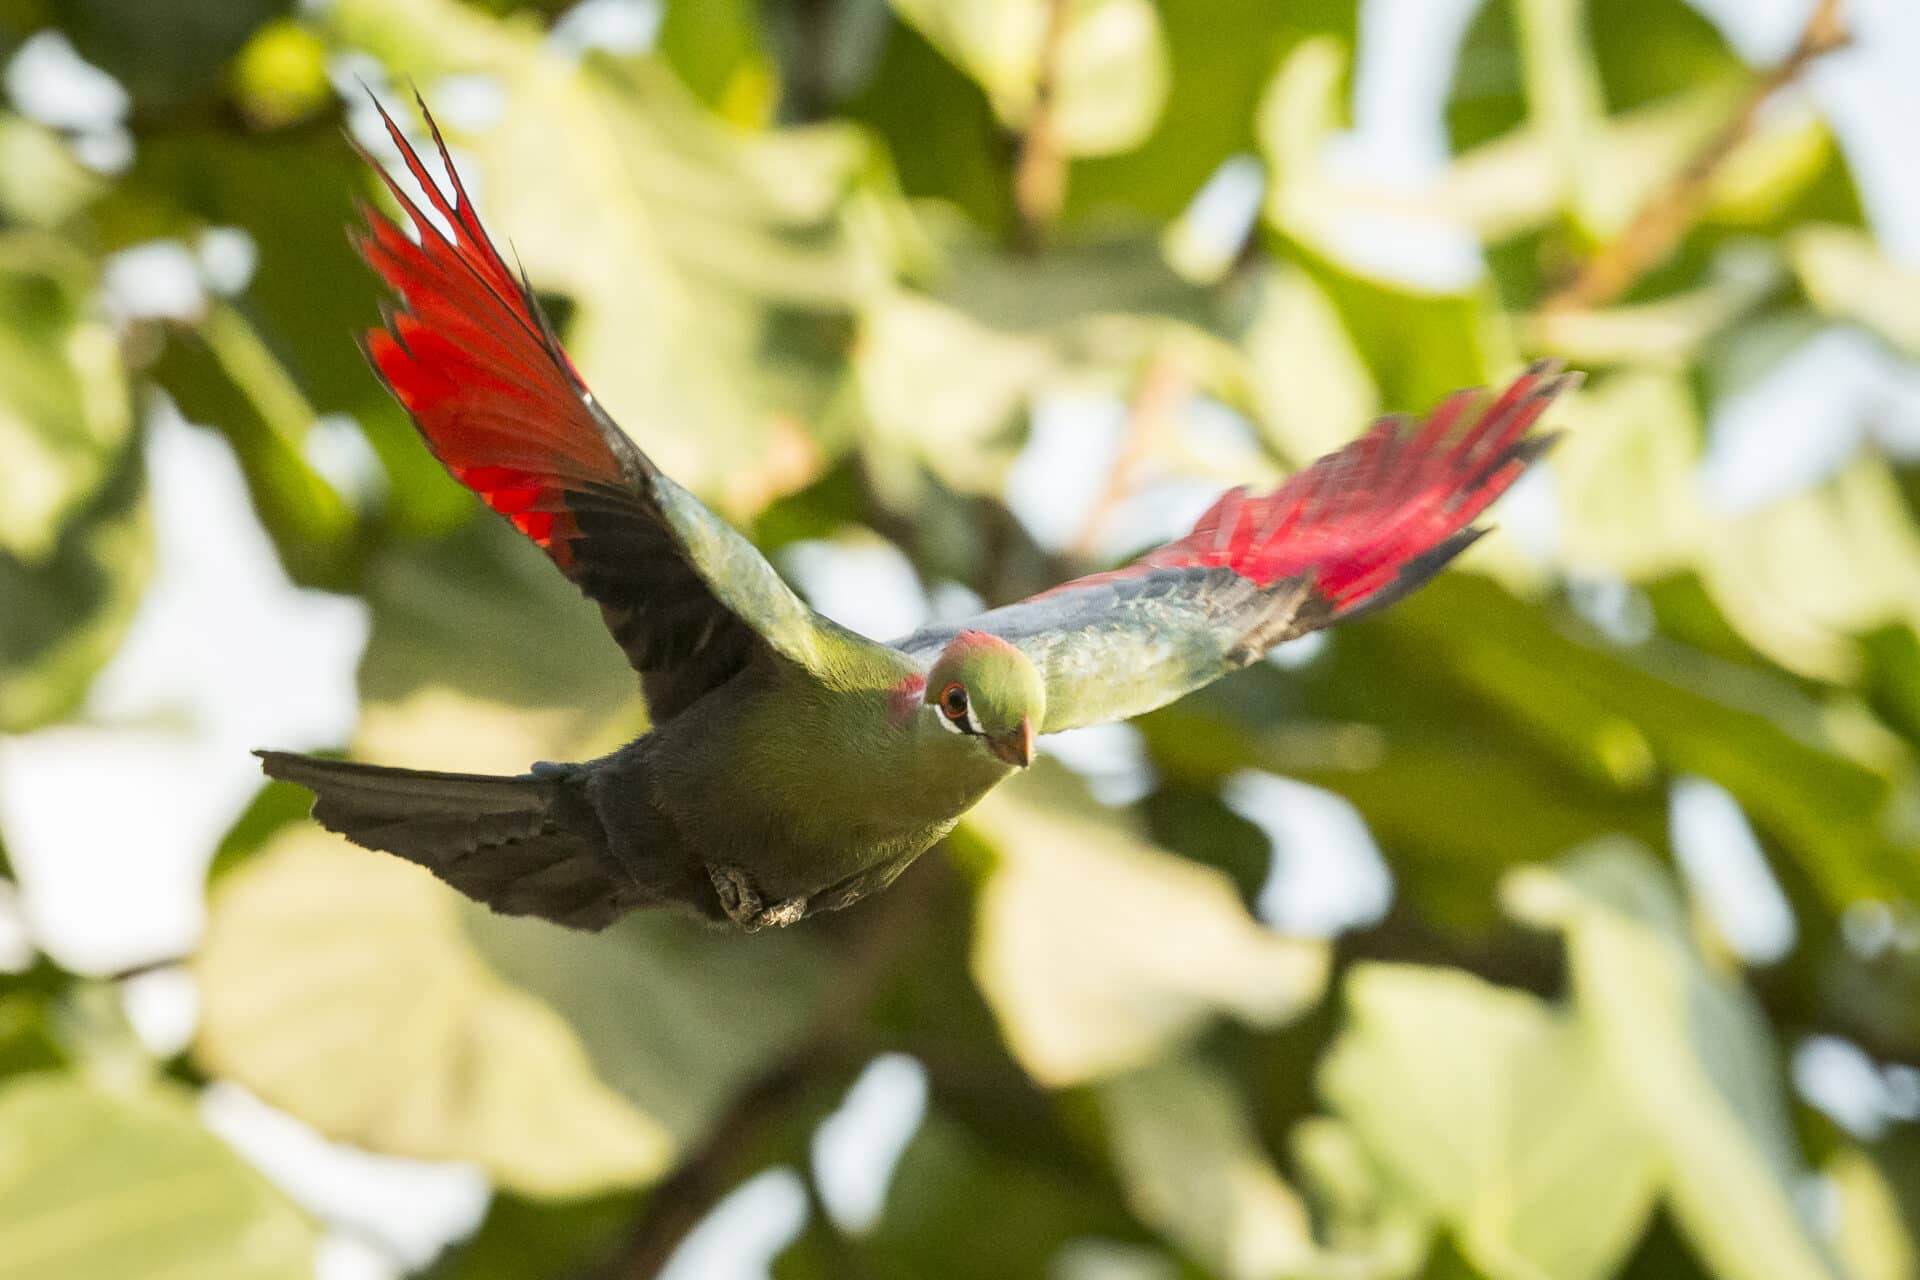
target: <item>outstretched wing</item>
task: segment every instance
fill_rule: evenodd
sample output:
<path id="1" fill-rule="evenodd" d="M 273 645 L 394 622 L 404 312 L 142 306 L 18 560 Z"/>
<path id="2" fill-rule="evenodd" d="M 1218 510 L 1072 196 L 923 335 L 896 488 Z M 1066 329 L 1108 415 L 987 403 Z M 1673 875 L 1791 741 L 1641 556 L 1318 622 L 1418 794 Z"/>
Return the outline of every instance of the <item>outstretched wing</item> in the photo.
<path id="1" fill-rule="evenodd" d="M 1077 579 L 1027 600 L 912 636 L 898 645 L 926 661 L 962 630 L 984 630 L 1014 643 L 1037 664 L 1047 687 L 1046 733 L 1127 717 L 1158 707 L 1257 659 L 1272 645 L 1391 603 L 1423 584 L 1485 531 L 1471 524 L 1553 440 L 1553 434 L 1526 434 L 1555 397 L 1579 380 L 1552 363 L 1535 364 L 1495 400 L 1483 391 L 1456 393 L 1419 425 L 1399 416 L 1380 420 L 1362 436 L 1258 498 L 1239 487 L 1224 494 L 1187 535 L 1120 569 Z"/>
<path id="2" fill-rule="evenodd" d="M 356 239 L 366 261 L 403 301 L 362 343 L 371 362 L 448 471 L 528 537 L 595 603 L 642 680 L 654 719 L 666 720 L 764 654 L 815 669 L 824 622 L 796 597 L 753 546 L 655 467 L 595 402 L 563 350 L 526 282 L 508 269 L 477 217 L 430 116 L 426 117 L 454 194 L 448 199 L 383 107 L 387 131 L 452 237 L 440 231 L 383 169 L 380 174 L 416 226 L 418 244 L 382 215 L 368 209 L 369 231 Z"/>

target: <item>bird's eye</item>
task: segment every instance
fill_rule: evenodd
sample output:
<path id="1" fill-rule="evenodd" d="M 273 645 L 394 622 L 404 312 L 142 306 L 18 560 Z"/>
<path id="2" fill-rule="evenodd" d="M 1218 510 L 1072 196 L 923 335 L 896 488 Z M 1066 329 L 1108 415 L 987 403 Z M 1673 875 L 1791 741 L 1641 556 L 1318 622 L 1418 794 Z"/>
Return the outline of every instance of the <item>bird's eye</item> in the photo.
<path id="1" fill-rule="evenodd" d="M 959 725 L 965 725 L 968 718 L 969 705 L 967 692 L 961 683 L 953 682 L 946 686 L 940 695 L 939 704 L 942 713 L 948 719 Z"/>

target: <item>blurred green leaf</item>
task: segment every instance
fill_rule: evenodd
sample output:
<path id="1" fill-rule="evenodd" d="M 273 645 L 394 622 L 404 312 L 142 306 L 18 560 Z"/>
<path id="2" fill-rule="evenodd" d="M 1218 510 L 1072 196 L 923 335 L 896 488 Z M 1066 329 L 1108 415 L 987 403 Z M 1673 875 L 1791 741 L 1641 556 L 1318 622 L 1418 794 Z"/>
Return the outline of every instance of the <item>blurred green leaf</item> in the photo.
<path id="1" fill-rule="evenodd" d="M 905 192 L 914 198 L 947 202 L 965 211 L 982 230 L 1001 238 L 1011 233 L 1015 220 L 1009 167 L 1011 147 L 982 90 L 910 27 L 898 26 L 888 32 L 883 53 L 867 87 L 847 105 L 849 119 L 871 129 L 884 144 Z"/>
<path id="2" fill-rule="evenodd" d="M 144 475 L 138 448 L 124 447 L 116 461 L 116 471 L 60 533 L 49 556 L 38 563 L 25 563 L 8 552 L 0 554 L 0 732 L 22 732 L 70 715 L 81 705 L 93 675 L 113 655 L 133 618 L 150 571 L 153 554 L 143 488 Z"/>
<path id="3" fill-rule="evenodd" d="M 1148 135 L 1168 93 L 1168 56 L 1158 14 L 1149 0 L 1058 0 L 1065 12 L 1057 19 L 1051 15 L 1057 0 L 891 0 L 895 9 L 937 48 L 983 86 L 1000 119 L 1012 130 L 1027 129 L 1039 105 L 1043 62 L 1054 39 L 1052 86 L 1046 105 L 1054 138 L 1069 154 L 1099 155 L 1128 150 Z M 1062 24 L 1056 37 L 1049 29 L 1054 20 Z"/>
<path id="4" fill-rule="evenodd" d="M 1839 1272 L 1802 1213 L 1795 1191 L 1804 1171 L 1793 1136 L 1774 1046 L 1766 1022 L 1750 996 L 1736 981 L 1709 968 L 1690 944 L 1687 922 L 1667 877 L 1648 855 L 1628 844 L 1592 846 L 1556 868 L 1520 871 L 1508 887 L 1509 907 L 1522 919 L 1566 934 L 1575 1009 L 1617 1094 L 1642 1121 L 1658 1146 L 1666 1195 L 1681 1227 L 1716 1274 L 1729 1280 L 1792 1280 L 1796 1277 L 1835 1277 Z"/>
<path id="5" fill-rule="evenodd" d="M 1244 1104 L 1232 1081 L 1195 1058 L 1171 1057 L 1102 1082 L 1095 1092 L 1117 1170 L 1134 1212 L 1215 1275 L 1234 1280 L 1301 1274 L 1316 1252 L 1305 1207 L 1257 1145 Z"/>
<path id="6" fill-rule="evenodd" d="M 409 421 L 370 372 L 353 336 L 378 320 L 378 283 L 353 251 L 344 231 L 361 220 L 358 207 L 377 181 L 334 127 L 319 124 L 264 134 L 209 128 L 184 128 L 142 142 L 133 170 L 98 207 L 96 220 L 106 240 L 117 247 L 161 237 L 193 239 L 214 227 L 244 231 L 259 259 L 241 294 L 229 302 L 215 301 L 196 334 L 176 337 L 152 374 L 192 416 L 227 433 L 246 465 L 255 500 L 292 570 L 325 580 L 348 565 L 348 549 L 312 540 L 342 531 L 342 515 L 309 472 L 302 447 L 316 414 L 345 413 L 358 422 L 386 474 L 378 493 L 382 523 L 402 533 L 440 532 L 462 521 L 473 504 L 423 447 Z"/>
<path id="7" fill-rule="evenodd" d="M 106 189 L 107 183 L 78 163 L 64 139 L 56 132 L 8 111 L 0 111 L 0 198 L 0 216 L 10 222 L 51 229 L 68 219 Z"/>
<path id="8" fill-rule="evenodd" d="M 150 1280 L 186 1276 L 211 1280 L 303 1280 L 313 1274 L 316 1231 L 264 1178 L 196 1120 L 190 1097 L 169 1086 L 124 1095 L 105 1092 L 53 1073 L 37 1073 L 0 1085 L 0 1131 L 8 1135 L 0 1166 L 0 1276 L 22 1280 Z"/>
<path id="9" fill-rule="evenodd" d="M 1260 421 L 1285 457 L 1300 466 L 1345 444 L 1379 414 L 1379 399 L 1372 377 L 1332 300 L 1307 271 L 1291 265 L 1271 270 L 1262 280 L 1258 309 L 1244 339 Z"/>
<path id="10" fill-rule="evenodd" d="M 317 415 L 292 377 L 237 308 L 217 300 L 194 329 L 171 336 L 152 376 L 171 394 L 182 414 L 192 421 L 216 426 L 232 445 L 264 526 L 272 537 L 291 578 L 302 585 L 342 586 L 350 581 L 358 547 L 356 513 L 348 501 L 309 461 L 307 448 Z"/>
<path id="11" fill-rule="evenodd" d="M 422 696 L 457 696 L 468 700 L 476 716 L 511 710 L 545 715 L 553 722 L 534 749 L 557 751 L 612 719 L 628 719 L 637 714 L 640 682 L 590 603 L 506 522 L 482 511 L 454 535 L 423 544 L 401 543 L 369 564 L 364 592 L 373 612 L 373 630 L 359 670 L 362 695 L 374 704 L 400 704 Z M 511 771 L 525 766 L 522 760 L 505 763 Z"/>
<path id="12" fill-rule="evenodd" d="M 1090 1179 L 990 1148 L 936 1106 L 911 1139 L 895 1171 L 883 1215 L 863 1244 L 878 1276 L 941 1276 L 959 1280 L 1057 1280 L 1056 1262 L 1063 1247 L 1078 1239 L 1129 1233 L 1125 1215 Z"/>
<path id="13" fill-rule="evenodd" d="M 44 562 L 53 550 L 67 518 L 100 488 L 128 444 L 132 418 L 126 379 L 112 329 L 90 312 L 93 267 L 80 253 L 46 234 L 21 231 L 0 236 L 0 312 L 8 321 L 0 330 L 0 452 L 9 460 L 0 473 L 0 551 L 31 565 Z"/>
<path id="14" fill-rule="evenodd" d="M 50 1024 L 48 1000 L 43 992 L 24 990 L 4 990 L 11 983 L 0 983 L 0 1079 L 62 1067 L 66 1062 L 66 1055 Z"/>
<path id="15" fill-rule="evenodd" d="M 1516 354 L 1489 281 L 1481 280 L 1456 293 L 1423 291 L 1379 279 L 1373 269 L 1351 263 L 1350 204 L 1323 167 L 1325 148 L 1341 122 L 1341 90 L 1351 54 L 1335 37 L 1307 40 L 1292 50 L 1272 80 L 1260 107 L 1260 140 L 1271 174 L 1264 214 L 1286 256 L 1303 268 L 1333 307 L 1362 362 L 1377 381 L 1382 406 L 1419 412 L 1453 390 L 1489 382 L 1493 371 L 1516 364 Z"/>
<path id="16" fill-rule="evenodd" d="M 1323 944 L 1269 933 L 1250 918 L 1227 877 L 1156 849 L 1140 838 L 1120 815 L 1099 811 L 1061 774 L 1038 770 L 1002 785 L 969 815 L 966 826 L 990 846 L 993 864 L 979 893 L 973 968 L 1016 1058 L 1042 1084 L 1058 1086 L 1105 1077 L 1143 1063 L 1165 1046 L 1192 1035 L 1220 1011 L 1262 1027 L 1284 1022 L 1319 1000 L 1328 961 Z"/>
<path id="17" fill-rule="evenodd" d="M 1864 232 L 1838 226 L 1809 225 L 1795 231 L 1787 243 L 1792 262 L 1810 298 L 1828 315 L 1861 324 L 1879 334 L 1898 351 L 1920 359 L 1920 273 L 1894 263 Z"/>
<path id="18" fill-rule="evenodd" d="M 1920 1254 L 1893 1190 L 1877 1163 L 1858 1149 L 1847 1149 L 1822 1170 L 1840 1200 L 1839 1227 L 1834 1247 L 1850 1280 L 1909 1280 L 1920 1272 Z"/>
<path id="19" fill-rule="evenodd" d="M 657 913 L 632 916 L 597 935 L 558 929 L 543 922 L 503 917 L 463 903 L 465 931 L 484 961 L 508 983 L 546 1003 L 578 1034 L 599 1077 L 667 1130 L 682 1148 L 701 1140 L 733 1095 L 811 1027 L 832 986 L 833 972 L 817 939 L 800 932 L 770 932 L 747 939 L 720 934 L 694 921 Z"/>
<path id="20" fill-rule="evenodd" d="M 576 1032 L 546 1005 L 500 978 L 472 947 L 460 920 L 457 897 L 417 869 L 306 829 L 287 836 L 221 882 L 195 969 L 204 1002 L 195 1055 L 207 1071 L 228 1076 L 331 1136 L 396 1154 L 476 1162 L 504 1186 L 539 1197 L 573 1196 L 651 1181 L 669 1165 L 675 1141 L 659 1121 L 636 1108 L 599 1077 Z"/>
<path id="21" fill-rule="evenodd" d="M 1346 982 L 1347 1029 L 1323 1063 L 1320 1090 L 1392 1175 L 1447 1225 L 1467 1257 L 1486 1275 L 1504 1280 L 1599 1278 L 1612 1275 L 1639 1236 L 1655 1192 L 1656 1159 L 1651 1136 L 1623 1100 L 1584 1028 L 1527 994 L 1503 990 L 1460 973 L 1376 964 L 1354 970 Z"/>
<path id="22" fill-rule="evenodd" d="M 423 1280 L 575 1280 L 611 1252 L 636 1212 L 639 1196 L 629 1192 L 568 1201 L 538 1201 L 497 1190 L 489 1202 L 486 1218 L 472 1237 L 452 1247 L 423 1274 Z"/>
<path id="23" fill-rule="evenodd" d="M 667 0 L 657 42 L 658 50 L 685 85 L 721 118 L 745 127 L 767 124 L 779 92 L 775 68 L 763 45 L 759 27 L 760 5 L 753 0 Z"/>
<path id="24" fill-rule="evenodd" d="M 1680 375 L 1637 371 L 1601 380 L 1566 408 L 1567 432 L 1549 461 L 1560 498 L 1562 554 L 1570 568 L 1596 574 L 1610 574 L 1636 581 L 1659 576 L 1693 565 L 1702 552 L 1707 536 L 1707 518 L 1697 486 L 1701 428 L 1692 394 Z"/>
<path id="25" fill-rule="evenodd" d="M 1540 746 L 1596 776 L 1616 775 L 1624 785 L 1640 785 L 1649 762 L 1668 772 L 1706 775 L 1733 792 L 1757 824 L 1778 839 L 1837 907 L 1859 896 L 1908 896 L 1920 891 L 1920 863 L 1891 817 L 1914 782 L 1905 772 L 1892 777 L 1851 757 L 1823 730 L 1821 716 L 1783 682 L 1714 662 L 1671 643 L 1647 647 L 1634 661 L 1559 633 L 1542 617 L 1486 581 L 1451 574 L 1397 611 L 1395 625 L 1434 662 L 1445 664 L 1479 696 L 1503 711 Z"/>
<path id="26" fill-rule="evenodd" d="M 1152 132 L 1137 147 L 1119 155 L 1082 158 L 1073 166 L 1066 210 L 1068 217 L 1093 224 L 1119 210 L 1164 222 L 1183 210 L 1225 160 L 1256 153 L 1255 112 L 1274 69 L 1295 46 L 1317 36 L 1335 36 L 1350 47 L 1357 33 L 1357 0 L 1290 0 L 1282 5 L 1260 0 L 1160 0 L 1158 5 L 1171 61 L 1171 85 L 1166 104 Z"/>
<path id="27" fill-rule="evenodd" d="M 1715 528 L 1701 567 L 1702 577 L 1717 606 L 1752 644 L 1788 670 L 1847 683 L 1859 678 L 1861 662 L 1856 636 L 1890 624 L 1920 625 L 1920 530 L 1886 458 L 1864 455 L 1849 463 L 1832 481 L 1722 522 Z M 1847 565 L 1849 572 L 1833 573 L 1832 565 Z"/>

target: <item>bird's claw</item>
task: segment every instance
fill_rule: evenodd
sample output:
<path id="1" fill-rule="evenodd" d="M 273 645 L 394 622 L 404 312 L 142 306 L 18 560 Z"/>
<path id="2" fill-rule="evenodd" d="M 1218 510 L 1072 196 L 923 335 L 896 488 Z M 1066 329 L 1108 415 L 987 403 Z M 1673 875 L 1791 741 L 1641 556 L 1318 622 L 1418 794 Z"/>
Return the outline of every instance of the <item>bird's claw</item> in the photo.
<path id="1" fill-rule="evenodd" d="M 807 913 L 808 899 L 804 896 L 797 896 L 768 906 L 745 872 L 735 867 L 708 866 L 710 879 L 723 910 L 735 925 L 750 933 L 769 926 L 780 927 L 795 923 Z"/>

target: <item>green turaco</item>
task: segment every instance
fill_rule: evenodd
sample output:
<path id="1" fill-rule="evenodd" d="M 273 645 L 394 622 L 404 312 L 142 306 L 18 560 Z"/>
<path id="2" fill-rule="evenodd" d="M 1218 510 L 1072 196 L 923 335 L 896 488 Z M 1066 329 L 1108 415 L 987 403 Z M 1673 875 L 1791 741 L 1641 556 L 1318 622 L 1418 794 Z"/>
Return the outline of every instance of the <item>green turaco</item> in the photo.
<path id="1" fill-rule="evenodd" d="M 262 751 L 266 773 L 313 790 L 315 820 L 361 845 L 405 857 L 493 909 L 597 929 L 632 909 L 670 904 L 752 930 L 843 907 L 887 884 L 996 784 L 1033 761 L 1036 735 L 1136 716 L 1255 661 L 1272 645 L 1390 603 L 1428 579 L 1480 534 L 1473 522 L 1552 439 L 1529 429 L 1575 375 L 1536 365 L 1500 394 L 1458 393 L 1420 424 L 1389 418 L 1264 496 L 1229 490 L 1186 536 L 1121 569 L 1071 581 L 1030 599 L 880 644 L 812 612 L 748 542 L 667 476 L 614 424 L 583 384 L 530 291 L 492 245 L 441 146 L 452 194 L 444 194 L 391 118 L 386 127 L 441 222 L 431 220 L 388 178 L 419 239 L 372 213 L 360 248 L 403 304 L 364 339 L 369 359 L 448 471 L 527 537 L 594 603 L 637 672 L 651 711 L 652 731 L 612 754 L 580 764 L 537 764 L 517 778 L 423 772 Z"/>

